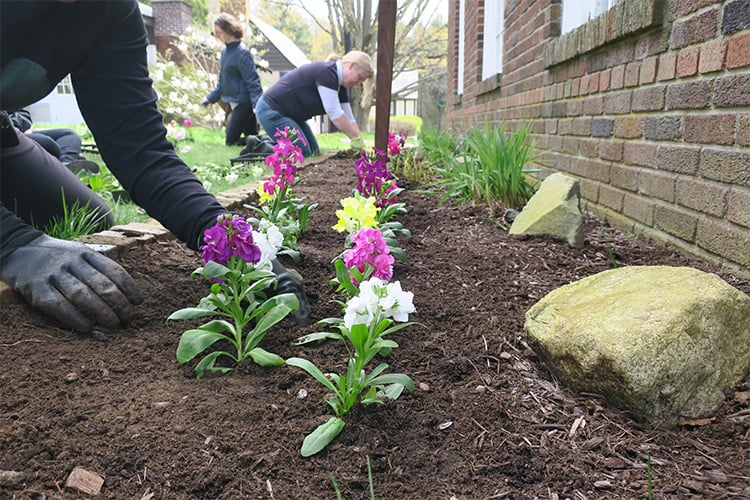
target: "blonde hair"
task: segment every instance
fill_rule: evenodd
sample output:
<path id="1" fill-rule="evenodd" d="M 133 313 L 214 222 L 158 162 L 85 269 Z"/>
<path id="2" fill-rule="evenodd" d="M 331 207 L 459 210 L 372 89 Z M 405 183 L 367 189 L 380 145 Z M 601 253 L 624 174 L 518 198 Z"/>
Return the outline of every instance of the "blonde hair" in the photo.
<path id="1" fill-rule="evenodd" d="M 367 79 L 363 83 L 363 90 L 361 100 L 361 106 L 366 109 L 370 104 L 374 82 L 374 78 L 373 77 L 375 72 L 373 67 L 372 60 L 368 54 L 361 51 L 353 50 L 346 53 L 340 60 L 343 64 L 352 63 L 359 69 L 368 75 Z"/>

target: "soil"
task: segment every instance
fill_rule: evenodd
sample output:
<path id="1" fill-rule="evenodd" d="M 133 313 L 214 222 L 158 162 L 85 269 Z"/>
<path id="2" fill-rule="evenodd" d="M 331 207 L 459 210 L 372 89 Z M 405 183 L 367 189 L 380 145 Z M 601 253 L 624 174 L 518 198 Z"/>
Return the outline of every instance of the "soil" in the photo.
<path id="1" fill-rule="evenodd" d="M 580 250 L 547 238 L 519 239 L 512 237 L 479 206 L 441 206 L 436 198 L 409 188 L 400 196 L 410 210 L 399 219 L 413 236 L 400 239 L 409 259 L 395 266 L 394 279 L 412 293 L 422 327 L 411 326 L 392 336 L 400 344 L 388 360 L 392 371 L 410 375 L 418 388 L 383 406 L 355 407 L 341 435 L 324 451 L 308 459 L 299 455 L 303 437 L 332 415 L 325 390 L 299 369 L 289 367 L 263 368 L 245 363 L 229 374 L 196 380 L 191 366 L 178 366 L 174 352 L 186 322 L 164 322 L 169 313 L 194 304 L 208 291 L 206 282 L 189 275 L 199 264 L 199 256 L 176 241 L 145 244 L 120 259 L 138 283 L 145 299 L 134 322 L 124 329 L 89 337 L 65 332 L 24 304 L 9 305 L 0 310 L 0 354 L 0 472 L 0 498 L 69 499 L 87 497 L 64 483 L 75 466 L 100 475 L 104 481 L 98 498 L 127 499 L 336 499 L 333 478 L 344 499 L 370 498 L 370 483 L 379 499 L 608 498 L 701 498 L 750 498 L 750 377 L 730 392 L 714 419 L 670 429 L 637 422 L 596 394 L 576 394 L 557 384 L 524 341 L 524 313 L 550 290 L 616 265 L 686 265 L 716 274 L 749 295 L 750 282 L 642 238 L 623 234 L 587 216 L 585 246 Z M 300 237 L 301 263 L 292 265 L 304 276 L 314 321 L 340 314 L 329 281 L 334 275 L 331 260 L 343 250 L 343 236 L 332 230 L 339 199 L 348 196 L 355 184 L 352 158 L 338 158 L 304 166 L 305 181 L 296 191 L 321 205 L 312 215 L 309 232 Z M 272 330 L 260 345 L 284 357 L 307 357 L 325 371 L 342 370 L 345 356 L 341 345 L 331 341 L 315 345 L 292 346 L 298 336 L 320 330 L 313 324 L 301 328 L 289 317 Z"/>

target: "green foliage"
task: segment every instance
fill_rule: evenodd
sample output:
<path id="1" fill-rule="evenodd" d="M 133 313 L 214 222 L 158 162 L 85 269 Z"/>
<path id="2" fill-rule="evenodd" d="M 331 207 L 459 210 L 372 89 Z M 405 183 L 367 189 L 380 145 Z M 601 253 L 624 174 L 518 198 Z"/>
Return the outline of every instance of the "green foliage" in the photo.
<path id="1" fill-rule="evenodd" d="M 501 207 L 521 209 L 534 192 L 534 186 L 526 175 L 534 170 L 527 170 L 526 165 L 535 159 L 534 146 L 530 137 L 530 127 L 524 124 L 518 131 L 506 132 L 502 124 L 485 123 L 483 130 L 475 127 L 469 131 L 459 147 L 459 157 L 450 159 L 442 166 L 434 166 L 439 178 L 432 182 L 433 187 L 443 191 L 442 201 L 451 200 L 456 203 L 474 202 L 486 204 L 492 212 Z"/>
<path id="2" fill-rule="evenodd" d="M 67 240 L 72 240 L 80 236 L 91 234 L 102 228 L 106 215 L 96 210 L 89 209 L 89 202 L 82 206 L 78 200 L 77 200 L 69 207 L 66 201 L 64 192 L 61 188 L 63 216 L 53 218 L 42 230 L 48 235 L 55 238 Z"/>
<path id="3" fill-rule="evenodd" d="M 427 184 L 431 178 L 431 171 L 427 162 L 417 159 L 417 148 L 409 148 L 404 150 L 391 161 L 391 169 L 393 173 L 397 178 L 406 180 L 420 185 Z"/>
<path id="4" fill-rule="evenodd" d="M 423 156 L 425 164 L 429 167 L 441 167 L 453 161 L 457 153 L 458 148 L 456 141 L 452 135 L 446 131 L 440 130 L 433 128 L 423 128 L 419 136 L 419 144 L 417 150 L 419 154 Z"/>
<path id="5" fill-rule="evenodd" d="M 234 351 L 220 350 L 211 352 L 202 358 L 195 368 L 197 378 L 202 378 L 207 371 L 225 373 L 232 370 L 235 364 L 249 358 L 261 366 L 276 366 L 284 363 L 283 358 L 257 347 L 269 329 L 298 308 L 298 298 L 292 293 L 276 295 L 266 300 L 266 290 L 275 286 L 276 280 L 273 273 L 255 270 L 239 257 L 232 257 L 227 266 L 211 261 L 194 271 L 193 275 L 199 275 L 213 282 L 209 295 L 201 299 L 197 307 L 183 308 L 171 314 L 166 320 L 191 320 L 207 317 L 219 317 L 196 328 L 185 331 L 180 338 L 176 356 L 181 365 L 195 358 L 219 341 L 226 341 L 233 347 Z M 218 358 L 229 358 L 233 366 L 216 366 Z M 246 328 L 250 328 L 248 332 L 244 333 Z"/>

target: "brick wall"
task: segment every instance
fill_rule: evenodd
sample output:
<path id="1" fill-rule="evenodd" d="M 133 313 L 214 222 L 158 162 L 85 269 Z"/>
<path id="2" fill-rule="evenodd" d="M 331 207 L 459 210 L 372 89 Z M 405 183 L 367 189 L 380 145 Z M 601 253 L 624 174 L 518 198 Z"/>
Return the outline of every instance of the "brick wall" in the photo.
<path id="1" fill-rule="evenodd" d="M 489 121 L 502 121 L 513 130 L 526 121 L 532 125 L 544 172 L 561 171 L 580 179 L 584 207 L 624 230 L 640 233 L 748 275 L 750 271 L 750 0 L 622 0 L 611 10 L 570 33 L 560 35 L 562 0 L 506 0 L 503 74 L 481 82 L 482 12 L 485 0 L 466 0 L 464 93 L 457 97 L 458 0 L 450 0 L 448 83 L 447 123 L 452 130 L 460 130 Z"/>
<path id="2" fill-rule="evenodd" d="M 152 4 L 154 21 L 154 30 L 157 52 L 162 54 L 170 47 L 174 48 L 172 45 L 178 35 L 185 33 L 186 29 L 192 25 L 192 8 L 183 0 L 152 0 Z"/>

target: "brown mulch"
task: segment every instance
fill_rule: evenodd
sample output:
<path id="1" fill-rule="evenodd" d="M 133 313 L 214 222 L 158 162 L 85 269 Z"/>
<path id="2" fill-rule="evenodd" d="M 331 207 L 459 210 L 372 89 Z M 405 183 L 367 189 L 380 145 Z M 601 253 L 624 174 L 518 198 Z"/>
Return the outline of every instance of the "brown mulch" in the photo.
<path id="1" fill-rule="evenodd" d="M 94 339 L 65 332 L 21 303 L 0 309 L 0 498 L 85 498 L 64 482 L 77 465 L 104 478 L 99 498 L 237 499 L 336 499 L 333 477 L 344 499 L 369 498 L 368 457 L 377 499 L 608 498 L 690 498 L 750 498 L 750 378 L 731 391 L 713 421 L 668 430 L 635 421 L 595 394 L 576 394 L 557 384 L 527 345 L 523 329 L 525 312 L 548 292 L 560 286 L 617 265 L 687 265 L 716 274 L 749 295 L 750 282 L 639 237 L 623 234 L 589 217 L 584 248 L 574 249 L 552 239 L 514 239 L 480 207 L 439 205 L 436 198 L 411 189 L 401 195 L 410 212 L 400 218 L 413 237 L 400 240 L 409 260 L 396 266 L 394 278 L 412 293 L 422 327 L 412 326 L 392 336 L 400 345 L 388 360 L 392 371 L 410 374 L 418 389 L 386 405 L 356 409 L 346 417 L 345 429 L 329 448 L 309 459 L 299 456 L 303 437 L 332 415 L 325 390 L 300 370 L 289 367 L 262 368 L 247 363 L 228 375 L 195 380 L 190 366 L 178 366 L 174 353 L 185 322 L 164 322 L 172 311 L 195 304 L 207 292 L 207 283 L 190 275 L 200 258 L 177 242 L 152 243 L 130 251 L 121 261 L 137 281 L 145 298 L 135 322 L 119 331 L 102 333 Z M 293 266 L 304 276 L 315 320 L 337 315 L 330 260 L 343 250 L 343 236 L 332 230 L 339 201 L 354 188 L 353 159 L 339 158 L 304 167 L 305 183 L 296 191 L 321 204 L 312 216 L 310 231 L 300 238 L 301 262 Z M 319 330 L 313 325 L 302 328 L 288 318 L 268 335 L 261 346 L 284 357 L 302 356 L 328 371 L 342 369 L 345 353 L 335 341 L 299 347 L 290 344 L 301 335 Z"/>

